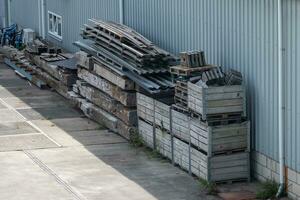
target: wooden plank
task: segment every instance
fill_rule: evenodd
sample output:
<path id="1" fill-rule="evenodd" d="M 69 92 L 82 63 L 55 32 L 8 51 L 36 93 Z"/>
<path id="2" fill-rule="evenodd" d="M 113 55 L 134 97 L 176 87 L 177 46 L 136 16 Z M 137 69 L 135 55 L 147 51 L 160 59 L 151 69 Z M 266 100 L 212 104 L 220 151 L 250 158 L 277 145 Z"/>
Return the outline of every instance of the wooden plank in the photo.
<path id="1" fill-rule="evenodd" d="M 53 65 L 43 60 L 38 56 L 34 56 L 33 61 L 36 65 L 51 76 L 58 80 L 63 84 L 70 87 L 71 86 L 74 84 L 75 84 L 76 80 L 78 79 L 76 71 L 70 72 L 66 72 L 55 65 Z"/>
<path id="2" fill-rule="evenodd" d="M 109 113 L 89 102 L 85 99 L 79 97 L 79 98 L 75 96 L 72 99 L 75 103 L 83 112 L 87 117 L 93 120 L 106 127 L 112 131 L 119 134 L 120 135 L 130 141 L 130 137 L 132 133 L 136 132 L 136 128 L 135 127 L 126 125 L 124 122 L 118 119 Z"/>
<path id="3" fill-rule="evenodd" d="M 122 104 L 108 95 L 104 93 L 83 81 L 77 81 L 77 87 L 79 94 L 87 99 L 91 102 L 120 119 L 124 122 L 129 125 L 137 125 L 137 113 L 136 108 L 132 107 L 133 108 L 126 107 Z"/>
<path id="4" fill-rule="evenodd" d="M 111 70 L 106 67 L 105 66 L 98 63 L 95 63 L 94 65 L 94 69 L 93 71 L 98 75 L 109 81 L 124 90 L 135 90 L 135 83 L 127 78 L 121 76 L 115 73 Z"/>
<path id="5" fill-rule="evenodd" d="M 111 83 L 105 79 L 91 73 L 85 69 L 79 67 L 78 72 L 78 77 L 84 80 L 88 83 L 102 91 L 110 96 L 123 104 L 123 105 L 131 107 L 135 107 L 136 105 L 136 93 L 134 92 L 128 92 L 123 90 L 117 86 Z"/>
<path id="6" fill-rule="evenodd" d="M 92 57 L 85 52 L 81 51 L 80 51 L 76 53 L 75 56 L 77 60 L 77 65 L 78 65 L 88 70 L 93 70 L 93 61 Z"/>

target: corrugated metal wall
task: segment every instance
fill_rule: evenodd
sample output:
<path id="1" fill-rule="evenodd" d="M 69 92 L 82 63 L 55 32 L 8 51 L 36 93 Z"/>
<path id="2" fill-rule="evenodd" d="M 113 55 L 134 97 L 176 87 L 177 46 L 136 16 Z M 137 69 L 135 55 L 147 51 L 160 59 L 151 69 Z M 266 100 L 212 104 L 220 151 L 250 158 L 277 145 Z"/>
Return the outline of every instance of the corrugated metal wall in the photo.
<path id="1" fill-rule="evenodd" d="M 256 132 L 256 137 L 255 148 L 261 152 L 271 156 L 277 159 L 277 139 L 276 135 L 277 131 L 277 63 L 277 7 L 276 0 L 191 0 L 187 1 L 183 0 L 154 0 L 150 1 L 146 0 L 125 0 L 125 23 L 135 28 L 161 46 L 166 49 L 177 53 L 181 51 L 196 49 L 203 49 L 206 53 L 209 63 L 216 64 L 229 68 L 234 68 L 242 71 L 246 78 L 249 91 L 248 98 L 252 106 L 248 108 L 252 120 L 252 130 Z"/>
<path id="2" fill-rule="evenodd" d="M 4 23 L 5 19 L 5 1 L 4 0 L 0 0 L 0 28 L 4 26 L 5 22 Z"/>
<path id="3" fill-rule="evenodd" d="M 112 20 L 114 21 L 119 19 L 118 11 L 118 0 L 74 0 L 70 1 L 62 0 L 47 0 L 47 10 L 53 12 L 62 16 L 63 20 L 63 41 L 59 42 L 55 39 L 50 36 L 47 37 L 53 42 L 61 45 L 65 48 L 74 51 L 77 49 L 71 44 L 76 40 L 80 39 L 80 29 L 83 25 L 90 18 L 97 18 L 105 20 Z"/>
<path id="4" fill-rule="evenodd" d="M 242 71 L 246 79 L 248 90 L 249 109 L 255 141 L 253 145 L 257 150 L 278 160 L 278 111 L 277 90 L 278 86 L 277 79 L 278 74 L 277 67 L 277 0 L 153 0 L 124 0 L 124 7 L 125 24 L 133 27 L 160 46 L 174 53 L 195 49 L 204 49 L 209 62 L 221 65 L 227 68 L 234 68 Z M 300 127 L 296 124 L 300 124 L 300 106 L 296 106 L 300 99 L 300 90 L 297 86 L 300 72 L 297 68 L 300 64 L 300 40 L 298 36 L 300 31 L 300 23 L 299 19 L 300 1 L 294 0 L 284 0 L 284 7 L 285 33 L 284 38 L 286 49 L 285 53 L 286 90 L 287 117 L 286 126 L 286 154 L 288 165 L 294 169 L 300 171 L 300 144 Z M 47 9 L 63 16 L 63 40 L 60 45 L 70 50 L 75 50 L 71 43 L 80 38 L 78 29 L 91 17 L 107 20 L 118 20 L 118 0 L 47 0 Z M 17 17 L 22 18 L 23 12 Z"/>
<path id="5" fill-rule="evenodd" d="M 286 70 L 285 70 L 287 79 L 286 80 L 286 84 L 287 88 L 285 93 L 287 110 L 286 119 L 287 134 L 286 141 L 286 156 L 288 165 L 294 169 L 297 169 L 300 173 L 300 86 L 300 79 L 298 78 L 300 75 L 300 34 L 300 1 L 296 0 L 288 0 L 285 6 L 285 18 L 287 22 L 284 27 L 285 39 L 285 58 Z"/>
<path id="6" fill-rule="evenodd" d="M 24 28 L 30 28 L 37 32 L 38 34 L 39 28 L 39 23 L 38 4 L 38 0 L 11 0 L 11 19 L 12 23 L 17 23 L 20 25 Z"/>

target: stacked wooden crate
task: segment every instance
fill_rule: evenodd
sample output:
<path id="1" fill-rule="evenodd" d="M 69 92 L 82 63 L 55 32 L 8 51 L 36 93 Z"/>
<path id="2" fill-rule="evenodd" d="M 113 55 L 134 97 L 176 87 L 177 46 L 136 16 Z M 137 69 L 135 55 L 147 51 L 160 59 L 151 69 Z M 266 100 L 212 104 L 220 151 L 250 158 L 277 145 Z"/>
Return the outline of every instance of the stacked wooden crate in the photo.
<path id="1" fill-rule="evenodd" d="M 202 176 L 208 180 L 216 182 L 243 180 L 249 180 L 250 176 L 249 152 L 250 148 L 250 123 L 244 120 L 246 113 L 246 102 L 245 89 L 243 85 L 222 85 L 214 84 L 209 86 L 202 80 L 195 83 L 188 82 L 188 106 L 191 114 L 190 127 L 190 141 L 192 148 L 192 172 L 197 175 Z M 202 168 L 205 162 L 208 167 L 204 174 Z M 205 79 L 206 82 L 214 79 Z M 202 160 L 198 159 L 196 158 L 202 158 Z"/>
<path id="2" fill-rule="evenodd" d="M 139 132 L 146 145 L 151 148 L 155 149 L 159 152 L 164 156 L 172 160 L 172 144 L 170 130 L 171 132 L 170 116 L 171 108 L 168 97 L 165 102 L 158 101 L 153 98 L 141 93 L 137 93 L 137 109 L 139 120 Z"/>
<path id="3" fill-rule="evenodd" d="M 245 91 L 243 86 L 239 85 L 228 85 L 212 87 L 212 90 L 199 91 L 199 85 L 188 82 L 188 108 L 183 107 L 181 104 L 169 105 L 158 101 L 148 96 L 141 94 L 137 94 L 137 99 L 139 122 L 139 132 L 146 145 L 157 150 L 163 155 L 171 160 L 176 165 L 200 178 L 213 182 L 246 181 L 250 180 L 250 158 L 249 160 L 250 123 L 244 120 L 245 114 Z"/>
<path id="4" fill-rule="evenodd" d="M 73 87 L 73 99 L 85 114 L 89 117 L 105 126 L 113 131 L 118 133 L 128 139 L 130 139 L 130 135 L 137 124 L 136 99 L 135 86 L 134 82 L 128 79 L 121 74 L 114 71 L 97 61 L 97 59 L 84 52 L 78 52 L 76 56 L 78 60 L 78 75 L 79 79 Z"/>

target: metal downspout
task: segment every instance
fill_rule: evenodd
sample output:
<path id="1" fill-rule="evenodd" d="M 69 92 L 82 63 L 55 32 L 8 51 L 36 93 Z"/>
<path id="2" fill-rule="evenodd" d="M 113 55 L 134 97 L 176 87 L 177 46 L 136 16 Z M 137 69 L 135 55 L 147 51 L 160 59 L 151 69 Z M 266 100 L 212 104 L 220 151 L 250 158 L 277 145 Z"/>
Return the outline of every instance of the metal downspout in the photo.
<path id="1" fill-rule="evenodd" d="M 283 51 L 284 53 L 282 38 L 283 33 L 282 22 L 282 0 L 278 0 L 278 95 L 279 105 L 278 109 L 279 131 L 278 137 L 279 135 L 279 164 L 280 186 L 276 197 L 280 197 L 283 193 L 285 188 L 285 169 L 284 144 L 284 116 L 285 112 L 284 97 L 284 81 L 283 60 Z"/>
<path id="2" fill-rule="evenodd" d="M 119 0 L 119 23 L 122 24 L 124 23 L 124 0 Z"/>

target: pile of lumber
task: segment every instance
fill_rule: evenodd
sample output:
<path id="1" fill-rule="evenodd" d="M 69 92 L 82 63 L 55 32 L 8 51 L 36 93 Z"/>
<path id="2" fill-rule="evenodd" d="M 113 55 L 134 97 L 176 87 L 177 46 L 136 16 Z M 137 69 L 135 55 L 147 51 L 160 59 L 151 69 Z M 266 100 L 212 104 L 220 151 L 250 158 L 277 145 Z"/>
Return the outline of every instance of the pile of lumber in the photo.
<path id="1" fill-rule="evenodd" d="M 86 53 L 81 51 L 82 52 L 77 52 L 76 56 L 78 61 L 78 76 L 79 78 L 73 86 L 73 91 L 69 93 L 75 103 L 88 117 L 107 127 L 112 131 L 118 133 L 129 140 L 131 135 L 134 130 L 134 128 L 137 124 L 136 101 L 135 83 L 120 73 L 112 70 L 108 67 L 102 64 L 95 58 Z"/>
<path id="2" fill-rule="evenodd" d="M 40 77 L 41 81 L 42 80 L 49 86 L 63 96 L 68 98 L 68 92 L 72 90 L 73 83 L 76 83 L 77 77 L 76 61 L 73 54 L 63 53 L 61 49 L 52 45 L 48 46 L 49 44 L 44 42 L 37 39 L 25 49 L 25 57 L 32 63 L 37 67 L 32 70 Z"/>
<path id="3" fill-rule="evenodd" d="M 156 46 L 150 41 L 132 29 L 123 25 L 112 22 L 106 22 L 99 20 L 94 19 L 90 19 L 88 24 L 85 24 L 82 30 L 82 36 L 84 39 L 88 39 L 94 42 L 94 45 L 99 49 L 108 54 L 105 59 L 109 59 L 114 55 L 120 58 L 125 62 L 129 64 L 125 66 L 116 60 L 112 60 L 121 67 L 127 67 L 128 69 L 138 73 L 139 74 L 150 73 L 154 70 L 157 72 L 165 71 L 170 65 L 176 61 L 174 57 L 169 53 L 161 49 Z"/>

